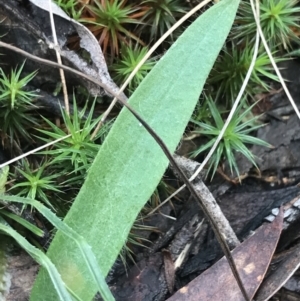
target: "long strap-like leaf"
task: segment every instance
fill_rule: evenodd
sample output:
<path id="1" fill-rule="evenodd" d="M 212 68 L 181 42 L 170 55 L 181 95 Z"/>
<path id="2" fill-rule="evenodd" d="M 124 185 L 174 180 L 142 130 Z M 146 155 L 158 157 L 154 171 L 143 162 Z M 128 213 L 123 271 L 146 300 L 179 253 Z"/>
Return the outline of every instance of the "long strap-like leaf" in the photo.
<path id="1" fill-rule="evenodd" d="M 168 165 L 168 161 L 160 148 L 153 139 L 132 115 L 127 110 L 123 110 L 111 130 L 99 152 L 90 170 L 87 178 L 65 220 L 72 228 L 84 237 L 93 248 L 103 272 L 107 273 L 115 260 L 126 239 L 131 226 L 137 215 L 156 187 Z M 173 153 L 193 111 L 206 79 L 231 27 L 239 1 L 235 0 L 223 0 L 200 16 L 184 33 L 158 63 L 131 97 L 129 102 L 161 137 Z M 57 266 L 64 280 L 70 288 L 85 300 L 91 300 L 96 290 L 95 286 L 85 266 L 80 253 L 73 242 L 62 234 L 58 232 L 47 254 Z M 50 288 L 47 273 L 41 270 L 32 293 L 31 300 L 38 301 L 42 292 L 44 301 L 55 301 L 55 291 Z"/>

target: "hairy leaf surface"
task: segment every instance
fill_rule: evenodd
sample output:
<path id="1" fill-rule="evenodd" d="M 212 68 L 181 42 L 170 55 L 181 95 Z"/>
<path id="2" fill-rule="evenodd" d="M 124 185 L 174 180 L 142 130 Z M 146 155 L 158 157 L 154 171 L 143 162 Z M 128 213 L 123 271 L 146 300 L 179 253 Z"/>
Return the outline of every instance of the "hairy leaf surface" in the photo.
<path id="1" fill-rule="evenodd" d="M 102 271 L 107 274 L 125 242 L 131 227 L 139 212 L 151 195 L 158 184 L 168 165 L 168 161 L 164 154 L 154 140 L 132 115 L 127 109 L 123 109 L 113 126 L 98 154 L 78 195 L 65 219 L 66 223 L 86 239 L 96 255 Z M 155 66 L 131 97 L 129 103 L 150 125 L 162 138 L 172 153 L 178 144 L 193 111 L 208 75 L 233 23 L 239 0 L 223 0 L 209 9 L 194 22 L 187 29 Z M 80 252 L 72 241 L 58 231 L 47 253 L 56 265 L 66 284 L 84 300 L 91 300 L 96 291 L 96 286 L 93 282 L 91 276 L 85 266 Z M 31 301 L 46 301 L 56 300 L 54 289 L 50 288 L 47 274 L 43 269 L 39 274 L 32 293 Z"/>

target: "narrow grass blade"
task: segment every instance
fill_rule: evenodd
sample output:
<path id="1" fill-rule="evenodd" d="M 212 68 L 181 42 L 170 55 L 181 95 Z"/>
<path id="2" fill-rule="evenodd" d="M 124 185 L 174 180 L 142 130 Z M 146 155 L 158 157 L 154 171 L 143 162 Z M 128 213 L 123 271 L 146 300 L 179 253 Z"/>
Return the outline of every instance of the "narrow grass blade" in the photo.
<path id="1" fill-rule="evenodd" d="M 0 214 L 3 215 L 4 215 L 11 219 L 15 221 L 19 224 L 26 228 L 33 233 L 38 236 L 41 237 L 44 235 L 44 231 L 32 224 L 26 220 L 19 216 L 6 210 L 0 210 Z"/>
<path id="2" fill-rule="evenodd" d="M 56 268 L 49 258 L 43 252 L 32 245 L 22 236 L 16 231 L 9 226 L 0 215 L 0 230 L 15 239 L 18 244 L 27 252 L 40 264 L 45 268 L 48 273 L 51 280 L 57 292 L 58 300 L 65 301 L 73 301 L 65 286 L 63 281 L 62 281 L 61 277 Z M 43 294 L 39 297 L 43 296 Z"/>
<path id="3" fill-rule="evenodd" d="M 114 298 L 111 293 L 109 288 L 105 281 L 105 279 L 101 272 L 97 261 L 94 254 L 91 249 L 91 248 L 81 236 L 72 229 L 64 222 L 60 219 L 49 209 L 41 203 L 37 201 L 32 199 L 15 196 L 1 195 L 1 199 L 5 201 L 11 202 L 15 202 L 30 205 L 40 212 L 56 229 L 61 231 L 75 242 L 80 250 L 84 258 L 90 272 L 98 286 L 98 290 L 105 301 L 114 301 Z"/>

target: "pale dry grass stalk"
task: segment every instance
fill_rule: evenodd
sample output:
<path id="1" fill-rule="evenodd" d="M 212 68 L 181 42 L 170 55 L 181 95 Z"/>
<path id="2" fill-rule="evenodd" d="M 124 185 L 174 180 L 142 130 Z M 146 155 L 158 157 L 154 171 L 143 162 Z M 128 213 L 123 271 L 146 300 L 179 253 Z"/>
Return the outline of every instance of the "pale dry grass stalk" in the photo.
<path id="1" fill-rule="evenodd" d="M 59 46 L 57 38 L 55 25 L 53 16 L 52 7 L 52 2 L 53 1 L 49 0 L 49 10 L 50 20 L 52 32 L 53 37 L 54 47 L 53 47 L 56 53 L 57 60 L 58 64 L 62 65 L 62 62 L 60 54 L 57 48 L 59 48 Z M 59 69 L 63 91 L 64 97 L 65 110 L 68 116 L 69 116 L 70 112 L 69 105 L 68 95 L 65 77 L 63 69 Z"/>
<path id="2" fill-rule="evenodd" d="M 255 13 L 255 9 L 253 0 L 250 0 L 251 6 L 255 19 L 255 20 L 259 34 L 265 49 L 269 57 L 273 67 L 288 98 L 295 112 L 299 119 L 300 119 L 300 113 L 288 89 L 276 63 L 274 59 L 270 49 L 267 43 L 261 27 L 260 25 L 259 18 L 259 14 Z M 256 6 L 258 2 L 258 1 L 259 0 L 256 0 Z"/>

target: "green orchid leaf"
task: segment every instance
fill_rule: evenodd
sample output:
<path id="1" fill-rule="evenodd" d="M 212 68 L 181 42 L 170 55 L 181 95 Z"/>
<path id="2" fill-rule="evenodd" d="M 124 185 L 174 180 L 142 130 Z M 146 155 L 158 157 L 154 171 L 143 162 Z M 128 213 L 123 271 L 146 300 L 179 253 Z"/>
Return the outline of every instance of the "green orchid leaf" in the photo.
<path id="1" fill-rule="evenodd" d="M 161 179 L 168 165 L 168 161 L 163 152 L 151 136 L 131 114 L 127 109 L 123 109 L 112 127 L 89 170 L 86 180 L 66 217 L 64 221 L 91 245 L 103 273 L 107 274 L 117 257 L 127 238 L 130 229 L 141 209 L 150 197 Z M 204 84 L 220 50 L 225 41 L 233 22 L 239 2 L 239 0 L 222 0 L 207 10 L 197 20 L 193 22 L 149 73 L 130 98 L 129 103 L 137 111 L 165 142 L 171 152 L 174 152 L 177 145 L 193 112 Z M 86 300 L 91 300 L 95 294 L 97 289 L 78 249 L 73 241 L 58 231 L 47 253 L 59 270 L 65 283 L 80 297 Z M 39 301 L 42 294 L 44 301 L 52 301 L 57 299 L 55 290 L 49 286 L 50 282 L 46 271 L 42 269 L 39 274 L 32 291 L 30 301 Z"/>

